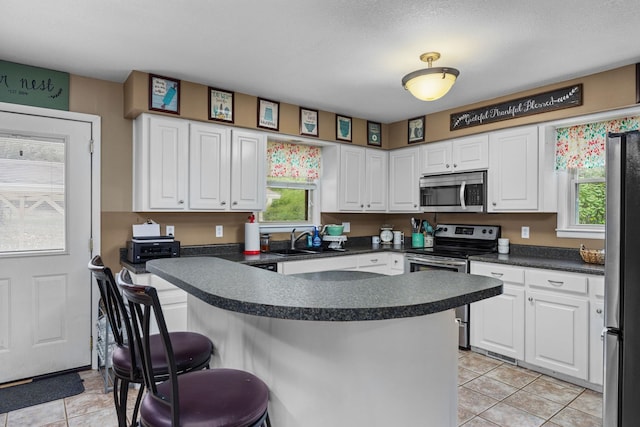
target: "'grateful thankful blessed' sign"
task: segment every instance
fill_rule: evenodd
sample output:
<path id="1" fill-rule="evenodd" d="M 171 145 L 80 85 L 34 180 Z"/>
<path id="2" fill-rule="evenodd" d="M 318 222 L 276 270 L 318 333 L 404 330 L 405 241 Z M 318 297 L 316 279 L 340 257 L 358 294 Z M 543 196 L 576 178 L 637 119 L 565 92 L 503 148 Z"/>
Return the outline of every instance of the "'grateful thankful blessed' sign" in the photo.
<path id="1" fill-rule="evenodd" d="M 582 84 L 578 84 L 573 86 L 563 88 L 502 103 L 450 115 L 450 129 L 451 131 L 509 119 L 578 106 L 582 105 Z"/>

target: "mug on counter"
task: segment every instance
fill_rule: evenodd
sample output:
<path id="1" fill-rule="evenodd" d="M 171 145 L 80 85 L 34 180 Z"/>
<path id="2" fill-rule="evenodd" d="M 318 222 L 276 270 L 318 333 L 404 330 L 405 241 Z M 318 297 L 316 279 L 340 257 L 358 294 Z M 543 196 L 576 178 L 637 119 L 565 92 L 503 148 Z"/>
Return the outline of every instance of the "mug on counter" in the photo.
<path id="1" fill-rule="evenodd" d="M 499 238 L 498 241 L 498 253 L 503 254 L 508 254 L 509 252 L 509 239 L 507 238 Z"/>
<path id="2" fill-rule="evenodd" d="M 375 245 L 379 245 L 381 241 L 380 236 L 374 235 L 376 236 L 372 236 L 372 244 Z"/>
<path id="3" fill-rule="evenodd" d="M 400 231 L 393 231 L 393 236 L 394 234 L 393 240 L 393 244 L 396 245 L 400 245 L 404 243 L 404 232 Z"/>

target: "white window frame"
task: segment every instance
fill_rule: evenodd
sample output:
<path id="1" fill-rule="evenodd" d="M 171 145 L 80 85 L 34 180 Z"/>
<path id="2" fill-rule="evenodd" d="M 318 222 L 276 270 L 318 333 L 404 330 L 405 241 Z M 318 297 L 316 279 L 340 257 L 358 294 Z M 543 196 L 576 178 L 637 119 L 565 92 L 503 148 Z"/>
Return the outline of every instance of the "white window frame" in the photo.
<path id="1" fill-rule="evenodd" d="M 568 170 L 566 171 L 556 171 L 558 179 L 557 220 L 556 237 L 561 238 L 597 239 L 604 240 L 605 236 L 605 225 L 580 225 L 576 224 L 575 215 L 575 188 L 571 188 L 575 186 L 574 174 Z M 555 129 L 589 123 L 604 121 L 640 114 L 640 107 L 633 107 L 625 109 L 616 110 L 579 117 L 548 123 L 544 126 L 554 128 L 552 133 L 555 142 L 556 138 Z"/>
<path id="2" fill-rule="evenodd" d="M 297 231 L 311 231 L 315 225 L 320 226 L 320 210 L 319 183 L 316 182 L 312 183 L 274 183 L 271 186 L 267 180 L 267 187 L 282 188 L 288 188 L 305 189 L 310 191 L 309 196 L 309 209 L 310 219 L 307 221 L 275 223 L 260 223 L 260 232 L 265 233 L 290 232 L 294 229 Z"/>

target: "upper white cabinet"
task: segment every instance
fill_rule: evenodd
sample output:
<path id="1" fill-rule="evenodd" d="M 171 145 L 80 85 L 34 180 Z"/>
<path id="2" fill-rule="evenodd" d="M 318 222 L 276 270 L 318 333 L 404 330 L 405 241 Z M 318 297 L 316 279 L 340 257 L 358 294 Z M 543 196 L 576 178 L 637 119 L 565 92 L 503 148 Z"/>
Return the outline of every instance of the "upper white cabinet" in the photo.
<path id="1" fill-rule="evenodd" d="M 489 142 L 488 197 L 488 212 L 507 212 L 538 211 L 539 190 L 538 179 L 539 167 L 538 130 L 537 126 L 528 126 L 489 133 Z"/>
<path id="2" fill-rule="evenodd" d="M 344 145 L 340 147 L 340 168 L 338 194 L 338 206 L 341 211 L 387 211 L 387 198 L 388 154 L 384 151 Z"/>
<path id="3" fill-rule="evenodd" d="M 232 129 L 218 125 L 193 122 L 181 119 L 142 114 L 134 122 L 134 147 L 133 154 L 134 168 L 133 211 L 174 211 L 197 210 L 221 211 L 228 210 L 264 210 L 266 138 L 261 133 Z"/>
<path id="4" fill-rule="evenodd" d="M 420 210 L 419 189 L 418 183 L 420 175 L 418 168 L 419 158 L 420 154 L 419 147 L 411 147 L 391 151 L 389 155 L 389 211 L 398 212 L 417 212 Z"/>
<path id="5" fill-rule="evenodd" d="M 477 170 L 487 170 L 489 162 L 488 134 L 483 134 L 446 141 L 425 144 L 421 146 L 421 159 L 420 172 L 422 175 L 429 174 L 438 174 L 459 172 Z"/>

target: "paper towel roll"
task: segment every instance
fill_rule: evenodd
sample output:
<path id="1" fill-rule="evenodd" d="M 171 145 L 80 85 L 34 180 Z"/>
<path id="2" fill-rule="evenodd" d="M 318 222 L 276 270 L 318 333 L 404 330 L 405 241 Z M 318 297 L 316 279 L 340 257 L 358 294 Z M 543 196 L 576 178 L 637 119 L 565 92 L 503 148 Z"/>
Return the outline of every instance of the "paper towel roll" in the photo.
<path id="1" fill-rule="evenodd" d="M 244 254 L 249 254 L 251 255 L 260 254 L 259 235 L 259 223 L 245 223 L 245 245 Z"/>

